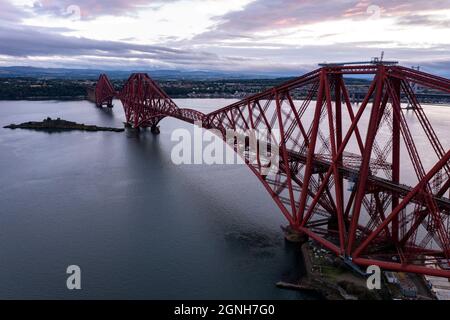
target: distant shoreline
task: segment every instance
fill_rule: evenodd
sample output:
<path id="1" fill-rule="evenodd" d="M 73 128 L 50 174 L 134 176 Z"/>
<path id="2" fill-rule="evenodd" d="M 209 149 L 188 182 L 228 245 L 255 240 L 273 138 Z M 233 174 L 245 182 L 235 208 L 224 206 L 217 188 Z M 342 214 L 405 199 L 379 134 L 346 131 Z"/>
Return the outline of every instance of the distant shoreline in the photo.
<path id="1" fill-rule="evenodd" d="M 29 102 L 37 101 L 35 102 L 42 101 L 90 101 L 86 98 L 88 97 L 81 97 L 30 97 L 22 98 L 22 97 L 15 99 L 4 99 L 0 98 L 0 101 L 31 101 Z M 224 99 L 235 100 L 240 98 L 222 96 L 224 97 L 209 97 L 205 96 L 201 97 L 177 96 L 173 97 L 170 98 L 172 99 Z"/>
<path id="2" fill-rule="evenodd" d="M 175 80 L 163 79 L 155 80 L 171 99 L 233 99 L 240 100 L 273 88 L 293 79 L 291 78 L 279 78 L 275 79 L 235 79 L 197 80 L 181 79 Z M 88 79 L 48 79 L 26 78 L 0 78 L 0 101 L 10 100 L 45 101 L 53 100 L 66 101 L 77 101 L 84 100 L 88 95 L 88 91 L 96 85 L 96 81 Z M 367 79 L 346 78 L 345 82 L 352 101 L 363 101 L 367 92 L 370 83 Z M 431 90 L 418 89 L 417 96 L 421 103 L 442 104 L 450 104 L 450 95 Z M 310 92 L 305 88 L 292 92 L 292 99 L 299 100 L 306 98 Z M 117 91 L 122 88 L 126 80 L 111 79 L 112 84 Z"/>
<path id="3" fill-rule="evenodd" d="M 60 97 L 56 98 L 52 97 L 30 97 L 28 98 L 6 99 L 0 98 L 0 102 L 9 102 L 7 101 L 16 102 L 20 101 L 35 102 L 44 102 L 48 101 L 63 102 L 67 102 L 74 101 L 72 102 L 84 101 L 91 102 L 85 97 Z M 229 97 L 225 96 L 221 97 L 210 97 L 206 96 L 198 97 L 192 97 L 185 96 L 181 97 L 170 97 L 174 100 L 187 99 L 195 99 L 204 100 L 213 99 L 236 100 L 240 100 L 244 98 Z M 421 106 L 446 106 L 450 107 L 450 101 L 445 101 L 441 102 L 421 102 Z M 300 100 L 302 99 L 297 99 Z"/>

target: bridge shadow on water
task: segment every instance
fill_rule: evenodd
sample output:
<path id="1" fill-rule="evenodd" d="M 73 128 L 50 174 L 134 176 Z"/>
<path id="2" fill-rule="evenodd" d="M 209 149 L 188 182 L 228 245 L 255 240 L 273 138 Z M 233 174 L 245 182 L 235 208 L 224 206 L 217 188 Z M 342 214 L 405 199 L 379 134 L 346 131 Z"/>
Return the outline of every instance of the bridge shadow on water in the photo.
<path id="1" fill-rule="evenodd" d="M 95 108 L 100 116 L 102 118 L 106 120 L 110 120 L 114 118 L 114 108 L 102 107 L 100 108 L 95 106 L 95 104 L 93 104 L 93 108 Z M 119 107 L 118 105 L 117 107 Z"/>

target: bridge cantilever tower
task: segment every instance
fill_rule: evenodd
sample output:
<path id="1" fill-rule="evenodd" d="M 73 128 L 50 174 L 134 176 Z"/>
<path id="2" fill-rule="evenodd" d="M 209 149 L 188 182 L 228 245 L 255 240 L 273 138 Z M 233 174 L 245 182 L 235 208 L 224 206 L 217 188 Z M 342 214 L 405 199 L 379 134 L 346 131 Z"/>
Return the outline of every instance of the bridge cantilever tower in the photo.
<path id="1" fill-rule="evenodd" d="M 113 106 L 112 101 L 114 97 L 116 94 L 114 87 L 110 81 L 105 74 L 101 74 L 94 90 L 93 89 L 94 95 L 95 96 L 90 98 L 95 103 L 97 107 L 101 107 L 105 105 L 110 108 L 114 107 Z"/>
<path id="2" fill-rule="evenodd" d="M 173 117 L 192 123 L 201 120 L 205 129 L 232 130 L 244 130 L 253 129 L 271 132 L 278 129 L 282 137 L 277 143 L 280 156 L 279 170 L 264 175 L 260 161 L 247 164 L 267 190 L 294 231 L 311 238 L 349 262 L 363 266 L 374 264 L 386 269 L 450 277 L 450 201 L 449 197 L 450 179 L 450 152 L 448 144 L 443 146 L 412 88 L 414 84 L 446 94 L 450 94 L 450 80 L 400 66 L 378 63 L 366 65 L 327 65 L 288 82 L 208 114 L 189 109 L 180 109 L 147 74 L 133 74 L 119 93 L 108 85 L 106 77 L 101 77 L 96 89 L 102 104 L 115 95 L 122 101 L 128 123 L 135 127 L 151 127 L 154 132 L 163 117 Z M 362 101 L 355 104 L 351 99 L 344 76 L 365 75 L 372 78 Z M 429 143 L 417 147 L 414 139 L 419 136 L 425 137 Z M 413 110 L 406 114 L 401 103 L 413 105 Z M 225 141 L 237 150 L 236 141 Z"/>

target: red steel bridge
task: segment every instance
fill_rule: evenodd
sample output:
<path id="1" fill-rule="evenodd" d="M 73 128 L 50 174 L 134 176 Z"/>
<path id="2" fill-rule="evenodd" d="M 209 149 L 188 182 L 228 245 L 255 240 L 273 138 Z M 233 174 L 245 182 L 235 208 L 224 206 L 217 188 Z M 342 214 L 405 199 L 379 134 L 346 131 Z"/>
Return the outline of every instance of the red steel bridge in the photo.
<path id="1" fill-rule="evenodd" d="M 360 65 L 327 65 L 283 84 L 207 114 L 190 109 L 179 108 L 165 92 L 146 74 L 132 74 L 121 90 L 117 92 L 105 75 L 101 75 L 95 89 L 95 101 L 98 106 L 105 105 L 112 106 L 113 97 L 120 99 L 125 111 L 126 123 L 135 128 L 150 127 L 153 132 L 159 132 L 157 125 L 164 117 L 174 117 L 190 123 L 201 121 L 204 129 L 217 129 L 224 134 L 226 130 L 265 130 L 270 133 L 276 129 L 282 135 L 276 145 L 279 149 L 279 170 L 268 174 L 261 173 L 264 165 L 259 161 L 245 162 L 266 189 L 288 222 L 291 232 L 313 239 L 348 262 L 360 266 L 377 265 L 385 269 L 450 277 L 450 154 L 448 137 L 450 129 L 441 134 L 441 139 L 447 138 L 447 145 L 441 143 L 426 114 L 413 89 L 417 86 L 445 94 L 450 94 L 450 80 L 408 68 L 383 63 Z M 353 102 L 346 85 L 345 76 L 364 75 L 372 80 L 362 101 Z M 238 144 L 234 141 L 225 141 L 236 150 Z M 428 143 L 416 144 L 419 136 Z M 412 106 L 412 110 L 405 111 L 405 104 Z"/>

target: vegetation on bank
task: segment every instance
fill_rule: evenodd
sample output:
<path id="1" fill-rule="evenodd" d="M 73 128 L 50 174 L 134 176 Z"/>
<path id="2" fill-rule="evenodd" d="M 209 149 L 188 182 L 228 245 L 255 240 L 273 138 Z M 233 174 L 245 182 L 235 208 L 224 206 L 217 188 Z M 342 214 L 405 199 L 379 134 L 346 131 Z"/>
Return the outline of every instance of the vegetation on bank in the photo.
<path id="1" fill-rule="evenodd" d="M 95 81 L 85 80 L 45 80 L 30 78 L 0 78 L 0 100 L 70 100 L 85 99 L 87 87 L 94 85 Z"/>
<path id="2" fill-rule="evenodd" d="M 247 96 L 266 90 L 292 79 L 290 78 L 277 78 L 275 79 L 225 79 L 221 80 L 213 79 L 200 80 L 196 79 L 157 79 L 158 84 L 171 98 L 222 98 L 241 99 Z M 85 99 L 87 95 L 87 89 L 95 86 L 97 80 L 89 79 L 52 79 L 16 77 L 17 78 L 0 78 L 0 100 L 78 100 Z M 368 90 L 370 83 L 367 79 L 347 78 L 345 80 L 351 98 L 361 102 Z M 418 87 L 417 95 L 421 103 L 450 103 L 450 96 L 432 90 Z M 308 87 L 294 90 L 290 93 L 294 99 L 301 99 L 306 97 L 308 93 Z M 117 90 L 123 87 L 126 79 L 113 79 L 112 83 Z"/>
<path id="3" fill-rule="evenodd" d="M 186 79 L 174 80 L 158 80 L 158 83 L 165 92 L 172 98 L 235 98 L 237 99 L 266 90 L 289 80 L 289 78 L 278 78 L 276 79 L 235 79 L 213 80 L 190 80 Z M 91 80 L 69 79 L 48 79 L 26 78 L 0 78 L 0 100 L 46 100 L 85 99 L 88 87 L 94 87 L 97 81 Z M 111 81 L 116 89 L 122 88 L 126 80 L 120 80 L 116 79 Z M 352 83 L 365 84 L 365 80 L 352 79 Z"/>

